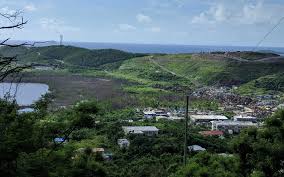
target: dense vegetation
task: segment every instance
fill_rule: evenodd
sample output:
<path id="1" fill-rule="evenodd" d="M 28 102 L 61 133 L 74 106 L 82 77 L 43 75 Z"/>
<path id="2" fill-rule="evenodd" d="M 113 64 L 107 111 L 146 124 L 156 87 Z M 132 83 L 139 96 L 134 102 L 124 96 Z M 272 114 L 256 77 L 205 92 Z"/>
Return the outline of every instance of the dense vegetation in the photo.
<path id="1" fill-rule="evenodd" d="M 151 56 L 142 54 L 134 54 L 112 49 L 92 50 L 69 46 L 48 46 L 46 47 L 19 47 L 15 48 L 3 47 L 0 48 L 0 54 L 5 56 L 18 55 L 19 63 L 32 64 L 44 64 L 54 66 L 76 74 L 91 75 L 95 76 L 112 77 L 125 80 L 133 84 L 128 84 L 124 86 L 125 92 L 153 94 L 164 92 L 172 92 L 177 93 L 181 91 L 187 91 L 193 88 L 206 85 L 211 86 L 230 86 L 235 85 L 240 87 L 237 92 L 243 94 L 252 94 L 252 92 L 261 93 L 283 92 L 283 83 L 281 79 L 284 72 L 284 62 L 283 58 L 279 58 L 277 54 L 270 53 L 250 52 L 214 52 L 211 54 L 188 54 L 162 55 L 156 54 Z M 264 59 L 270 57 L 274 59 Z"/>
<path id="2" fill-rule="evenodd" d="M 112 49 L 108 49 L 92 50 L 81 48 L 69 46 L 48 46 L 46 47 L 33 47 L 29 48 L 25 47 L 15 47 L 17 48 L 1 47 L 0 49 L 0 53 L 4 56 L 18 55 L 18 59 L 20 63 L 28 63 L 45 64 L 62 65 L 66 65 L 86 67 L 97 67 L 101 65 L 107 64 L 129 59 L 138 56 L 143 56 L 140 54 L 134 54 Z"/>
<path id="3" fill-rule="evenodd" d="M 207 152 L 189 154 L 187 166 L 182 165 L 184 122 L 160 121 L 149 121 L 129 123 L 125 120 L 139 116 L 131 109 L 113 109 L 111 105 L 102 102 L 92 101 L 84 101 L 77 104 L 73 108 L 59 110 L 55 112 L 47 112 L 50 97 L 47 95 L 35 105 L 36 112 L 23 114 L 17 114 L 17 104 L 0 101 L 0 122 L 1 128 L 0 141 L 0 173 L 4 176 L 19 176 L 23 177 L 38 176 L 122 176 L 126 177 L 159 176 L 204 176 L 213 177 L 218 176 L 247 177 L 251 176 L 264 177 L 279 177 L 283 175 L 284 144 L 283 140 L 284 112 L 278 112 L 266 121 L 262 129 L 247 129 L 238 136 L 231 138 L 227 137 L 223 139 L 211 137 L 203 137 L 197 133 L 203 128 L 191 127 L 187 144 L 198 144 L 206 148 Z M 122 125 L 156 125 L 160 130 L 159 135 L 154 137 L 125 135 L 121 129 Z M 130 142 L 130 148 L 121 150 L 116 143 L 117 139 L 126 137 Z M 106 160 L 98 153 L 94 152 L 92 148 L 104 148 L 107 152 L 112 154 L 111 160 Z M 53 140 L 58 137 L 62 137 L 66 142 L 58 143 Z"/>

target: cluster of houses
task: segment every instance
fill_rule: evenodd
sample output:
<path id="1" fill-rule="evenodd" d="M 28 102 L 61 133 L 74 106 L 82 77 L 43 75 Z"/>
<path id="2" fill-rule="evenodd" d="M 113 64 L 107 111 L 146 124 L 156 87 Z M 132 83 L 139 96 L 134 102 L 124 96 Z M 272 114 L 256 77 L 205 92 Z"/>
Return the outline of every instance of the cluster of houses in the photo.
<path id="1" fill-rule="evenodd" d="M 168 110 L 164 108 L 158 109 L 147 108 L 142 111 L 143 113 L 143 118 L 146 119 L 155 119 L 156 121 L 163 120 L 179 120 L 184 119 L 184 110 Z"/>
<path id="2" fill-rule="evenodd" d="M 266 95 L 252 99 L 248 97 L 243 97 L 232 93 L 230 88 L 217 88 L 208 87 L 193 93 L 192 97 L 203 97 L 211 99 L 216 99 L 222 102 L 217 112 L 202 112 L 198 110 L 189 110 L 189 114 L 190 124 L 199 125 L 209 128 L 208 130 L 199 132 L 200 135 L 205 136 L 212 136 L 224 138 L 224 134 L 237 134 L 243 129 L 251 127 L 257 127 L 261 126 L 261 120 L 279 109 L 284 109 L 284 104 L 279 104 L 274 96 Z M 158 121 L 163 120 L 168 120 L 173 121 L 185 119 L 185 109 L 178 109 L 160 108 L 156 109 L 146 108 L 145 109 L 136 111 L 141 115 L 139 121 L 150 120 L 154 120 Z M 125 135 L 130 135 L 130 134 L 146 136 L 157 136 L 160 130 L 154 126 L 122 126 Z M 118 139 L 117 143 L 120 148 L 127 148 L 130 146 L 130 142 L 126 139 Z M 205 151 L 206 149 L 198 145 L 192 145 L 187 147 L 190 152 L 196 152 Z M 223 115 L 224 112 L 231 112 L 234 116 L 229 118 Z"/>
<path id="3" fill-rule="evenodd" d="M 260 95 L 252 97 L 243 96 L 239 95 L 233 91 L 237 89 L 238 88 L 234 86 L 232 87 L 205 87 L 198 89 L 190 95 L 193 99 L 197 99 L 218 100 L 221 104 L 220 110 L 225 111 L 233 111 L 236 115 L 246 113 L 244 114 L 249 115 L 257 117 L 261 119 L 265 118 L 275 112 L 281 105 L 279 102 L 279 97 L 278 95 L 268 94 Z"/>
<path id="4" fill-rule="evenodd" d="M 260 125 L 257 123 L 257 119 L 256 117 L 240 115 L 238 116 L 234 116 L 234 119 L 232 120 L 228 119 L 226 116 L 220 115 L 190 115 L 190 119 L 193 124 L 198 125 L 202 125 L 207 127 L 211 127 L 211 130 L 214 131 L 220 131 L 231 134 L 236 133 L 238 133 L 242 130 L 240 129 L 251 127 L 257 127 Z"/>

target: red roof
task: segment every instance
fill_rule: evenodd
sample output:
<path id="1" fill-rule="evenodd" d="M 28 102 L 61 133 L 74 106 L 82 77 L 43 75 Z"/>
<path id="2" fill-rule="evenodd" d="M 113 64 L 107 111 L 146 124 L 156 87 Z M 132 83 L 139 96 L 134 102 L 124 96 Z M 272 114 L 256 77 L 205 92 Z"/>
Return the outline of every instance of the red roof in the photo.
<path id="1" fill-rule="evenodd" d="M 199 133 L 205 136 L 220 136 L 224 134 L 222 131 L 215 130 L 213 131 L 200 131 Z"/>

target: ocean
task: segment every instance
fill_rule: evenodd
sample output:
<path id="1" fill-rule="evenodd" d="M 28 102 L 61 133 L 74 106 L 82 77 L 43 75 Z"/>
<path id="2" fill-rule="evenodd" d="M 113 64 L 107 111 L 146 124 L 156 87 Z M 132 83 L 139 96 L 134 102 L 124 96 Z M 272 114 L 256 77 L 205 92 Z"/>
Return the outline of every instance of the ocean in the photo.
<path id="1" fill-rule="evenodd" d="M 198 45 L 172 45 L 150 44 L 142 44 L 120 43 L 108 43 L 88 42 L 64 42 L 63 45 L 69 45 L 83 48 L 92 49 L 114 49 L 121 50 L 129 52 L 138 53 L 161 53 L 165 54 L 188 53 L 196 53 L 205 52 L 222 51 L 226 52 L 227 51 L 252 51 L 256 48 L 255 47 L 245 46 L 220 46 Z M 276 53 L 282 55 L 284 55 L 284 47 L 259 47 L 254 51 L 263 51 Z M 59 43 L 55 41 L 51 41 L 51 42 L 44 43 L 40 43 L 36 44 L 36 47 L 45 46 L 56 45 L 60 44 Z M 32 43 L 35 41 L 10 41 L 11 44 L 19 44 L 25 42 Z"/>
<path id="2" fill-rule="evenodd" d="M 115 49 L 136 53 L 163 53 L 167 54 L 186 53 L 198 53 L 203 52 L 224 51 L 250 51 L 254 50 L 254 47 L 238 46 L 220 46 L 186 45 L 170 45 L 148 44 L 138 44 L 116 43 L 102 43 L 80 42 L 67 42 L 63 44 L 66 45 L 70 45 L 78 47 L 86 48 L 91 49 Z M 282 47 L 260 47 L 255 50 L 258 51 L 267 51 L 274 52 L 279 54 L 284 55 L 284 48 Z"/>

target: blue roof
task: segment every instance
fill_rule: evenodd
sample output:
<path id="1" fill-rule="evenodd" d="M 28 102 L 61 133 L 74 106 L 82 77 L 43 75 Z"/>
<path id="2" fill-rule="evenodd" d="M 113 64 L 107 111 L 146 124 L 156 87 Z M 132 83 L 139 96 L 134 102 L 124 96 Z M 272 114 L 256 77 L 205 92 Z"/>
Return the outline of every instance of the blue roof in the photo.
<path id="1" fill-rule="evenodd" d="M 60 138 L 55 138 L 54 141 L 58 143 L 64 142 L 66 140 L 64 138 L 58 137 Z"/>

